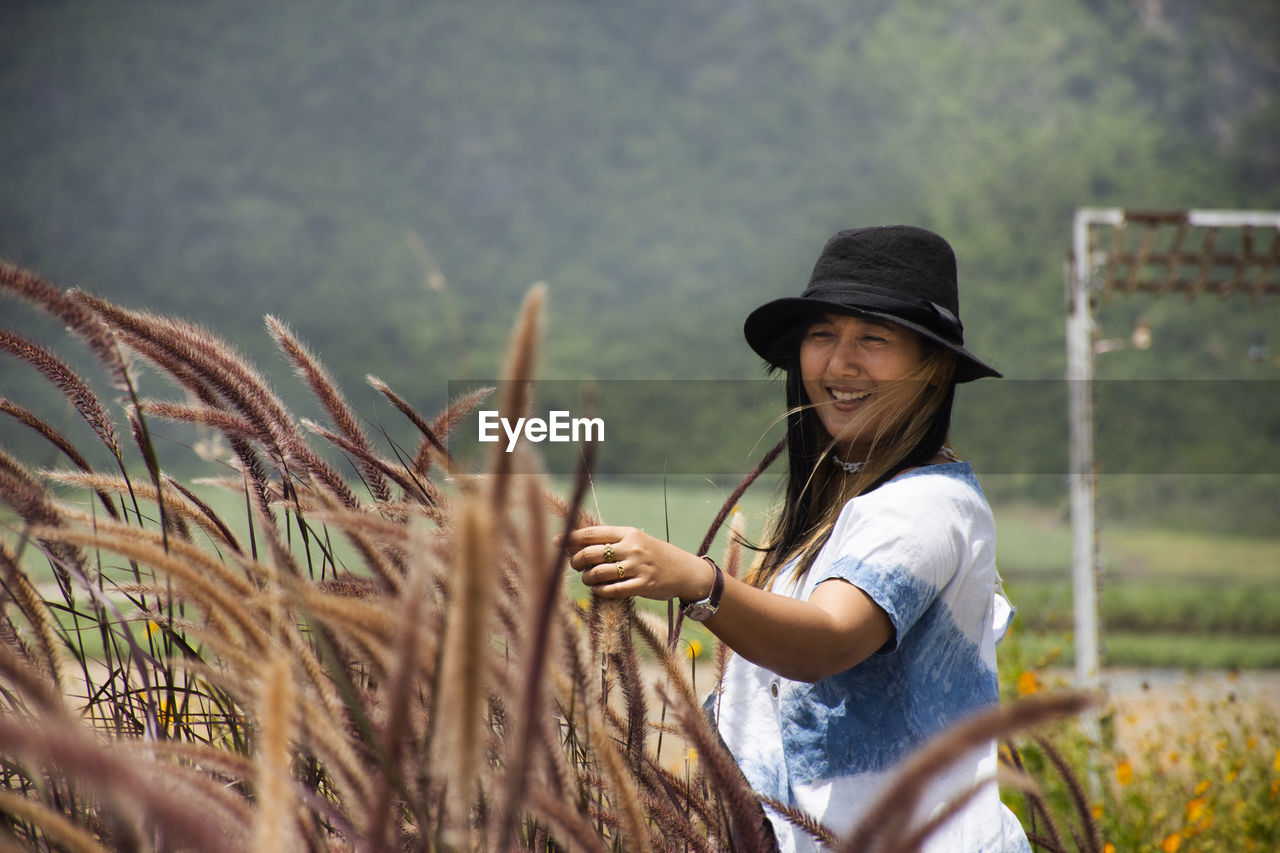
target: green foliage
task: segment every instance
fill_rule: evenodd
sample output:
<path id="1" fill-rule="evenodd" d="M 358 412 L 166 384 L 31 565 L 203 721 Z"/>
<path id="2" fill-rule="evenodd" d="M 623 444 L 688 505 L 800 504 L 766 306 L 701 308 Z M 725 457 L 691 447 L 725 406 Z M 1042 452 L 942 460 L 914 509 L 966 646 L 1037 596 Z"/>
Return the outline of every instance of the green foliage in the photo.
<path id="1" fill-rule="evenodd" d="M 1038 793 L 1052 815 L 1071 813 L 1078 796 L 1084 798 L 1097 825 L 1104 852 L 1133 851 L 1140 853 L 1175 853 L 1180 850 L 1264 851 L 1280 843 L 1280 813 L 1275 806 L 1280 793 L 1280 743 L 1277 739 L 1273 689 L 1236 673 L 1207 681 L 1189 678 L 1154 684 L 1146 682 L 1114 690 L 1103 707 L 1085 724 L 1078 720 L 1065 721 L 1029 741 L 1017 743 L 1019 760 L 1033 778 L 1041 781 Z M 1002 661 L 1002 682 L 1009 697 L 1030 695 L 1056 686 L 1057 679 L 1044 667 L 1053 661 L 1031 659 L 1006 646 L 1013 654 Z M 1045 823 L 1029 818 L 1030 799 L 1011 791 L 1001 795 L 1034 835 L 1045 836 Z M 1050 771 L 1060 760 L 1074 771 L 1076 785 Z"/>

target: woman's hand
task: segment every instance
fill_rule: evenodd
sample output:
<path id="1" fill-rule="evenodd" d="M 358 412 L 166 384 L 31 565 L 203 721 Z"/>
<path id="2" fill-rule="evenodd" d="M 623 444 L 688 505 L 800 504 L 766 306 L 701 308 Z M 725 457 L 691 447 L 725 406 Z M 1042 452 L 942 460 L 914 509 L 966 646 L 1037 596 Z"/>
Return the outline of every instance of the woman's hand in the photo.
<path id="1" fill-rule="evenodd" d="M 714 579 L 714 572 L 709 563 L 699 557 L 633 527 L 591 526 L 574 530 L 560 543 L 569 555 L 570 565 L 582 574 L 582 579 L 595 595 L 606 598 L 620 598 L 636 596 L 658 600 L 680 598 L 689 601 L 701 599 L 708 595 Z"/>
<path id="2" fill-rule="evenodd" d="M 893 626 L 887 614 L 866 593 L 845 581 L 833 580 L 819 584 L 808 600 L 799 600 L 753 587 L 727 575 L 719 609 L 703 624 L 740 656 L 792 680 L 815 681 L 857 665 L 893 638 Z M 631 527 L 594 526 L 577 529 L 556 543 L 566 550 L 572 567 L 582 573 L 582 579 L 595 595 L 605 598 L 643 597 L 660 600 L 679 598 L 692 602 L 709 596 L 715 572 L 706 560 Z"/>

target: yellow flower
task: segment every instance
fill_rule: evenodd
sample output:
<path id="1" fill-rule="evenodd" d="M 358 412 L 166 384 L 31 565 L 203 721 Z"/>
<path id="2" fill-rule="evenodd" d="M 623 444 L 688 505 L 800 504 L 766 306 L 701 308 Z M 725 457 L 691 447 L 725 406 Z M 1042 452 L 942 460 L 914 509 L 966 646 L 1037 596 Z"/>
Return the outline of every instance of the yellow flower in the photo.
<path id="1" fill-rule="evenodd" d="M 1015 688 L 1018 695 L 1023 696 L 1033 695 L 1040 690 L 1040 685 L 1036 672 L 1029 670 L 1024 670 L 1018 674 Z"/>
<path id="2" fill-rule="evenodd" d="M 1273 761 L 1273 770 L 1276 772 L 1280 772 L 1280 749 L 1277 749 L 1275 757 Z"/>
<path id="3" fill-rule="evenodd" d="M 1208 804 L 1207 798 L 1201 797 L 1197 797 L 1188 802 L 1186 809 L 1186 819 L 1189 824 L 1193 824 L 1200 820 L 1205 814 Z"/>
<path id="4" fill-rule="evenodd" d="M 1237 777 L 1239 773 L 1238 769 L 1233 768 L 1226 774 L 1225 781 L 1228 783 L 1234 782 Z"/>
<path id="5" fill-rule="evenodd" d="M 1273 779 L 1270 784 L 1270 798 L 1275 799 L 1280 792 L 1280 779 Z"/>
<path id="6" fill-rule="evenodd" d="M 691 659 L 695 659 L 701 656 L 703 647 L 699 641 L 695 640 L 690 640 L 685 654 Z"/>
<path id="7" fill-rule="evenodd" d="M 1115 845 L 1111 842 L 1107 842 L 1104 846 L 1103 853 L 1116 853 L 1117 849 Z"/>
<path id="8" fill-rule="evenodd" d="M 1175 833 L 1166 837 L 1162 842 L 1161 849 L 1164 853 L 1177 853 L 1181 846 L 1182 838 L 1180 834 Z"/>
<path id="9" fill-rule="evenodd" d="M 146 632 L 148 637 L 153 636 L 160 628 L 159 624 L 153 620 L 148 619 L 146 623 Z"/>
<path id="10" fill-rule="evenodd" d="M 1131 763 L 1127 759 L 1121 761 L 1116 768 L 1116 776 L 1117 780 L 1121 786 L 1126 786 L 1132 783 L 1133 779 L 1133 771 Z"/>
<path id="11" fill-rule="evenodd" d="M 1197 786 L 1193 795 L 1195 797 L 1201 797 L 1210 787 L 1210 781 L 1204 778 Z"/>
<path id="12" fill-rule="evenodd" d="M 1092 806 L 1091 811 L 1092 815 L 1095 820 L 1101 820 L 1104 814 L 1104 808 L 1102 804 L 1096 804 Z"/>

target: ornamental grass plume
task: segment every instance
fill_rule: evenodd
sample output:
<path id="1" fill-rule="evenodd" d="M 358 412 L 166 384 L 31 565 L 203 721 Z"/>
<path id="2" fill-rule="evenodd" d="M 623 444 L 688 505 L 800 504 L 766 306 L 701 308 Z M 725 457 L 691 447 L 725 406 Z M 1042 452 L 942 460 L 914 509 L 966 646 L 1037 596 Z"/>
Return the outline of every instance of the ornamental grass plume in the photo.
<path id="1" fill-rule="evenodd" d="M 497 579 L 494 572 L 493 521 L 487 496 L 475 486 L 465 490 L 455 514 L 455 571 L 450 578 L 449 603 L 445 618 L 447 626 L 442 653 L 440 685 L 447 688 L 441 695 L 441 723 L 437 731 L 445 777 L 452 788 L 450 802 L 458 806 L 458 812 L 451 816 L 463 836 L 469 820 L 475 774 L 482 763 L 480 726 L 486 714 L 485 699 L 487 694 L 491 601 Z"/>
<path id="2" fill-rule="evenodd" d="M 412 457 L 378 449 L 316 354 L 276 318 L 267 327 L 329 419 L 329 427 L 295 418 L 258 369 L 210 331 L 189 321 L 126 309 L 85 293 L 66 293 L 36 276 L 3 266 L 0 285 L 66 321 L 130 392 L 125 416 L 134 445 L 92 388 L 47 348 L 0 331 L 0 347 L 49 379 L 111 451 L 112 471 L 95 470 L 90 455 L 16 401 L 0 401 L 0 414 L 33 430 L 73 467 L 42 472 L 0 449 L 0 843 L 23 849 L 411 851 L 415 850 L 756 851 L 768 849 L 762 806 L 705 718 L 675 632 L 630 603 L 597 601 L 580 609 L 568 594 L 565 560 L 551 536 L 595 520 L 581 508 L 594 462 L 587 444 L 567 499 L 551 486 L 531 454 L 495 452 L 480 471 L 463 471 L 443 442 L 494 389 L 477 389 L 428 416 L 380 380 L 368 379 L 419 434 Z M 231 455 L 206 478 L 185 479 L 160 466 L 144 417 L 197 425 L 220 435 Z M 529 407 L 546 288 L 532 288 L 514 328 L 498 406 L 509 417 Z M 134 358 L 148 362 L 188 396 L 181 402 L 137 397 L 129 372 Z M 1035 721 L 1047 705 L 1039 703 L 986 721 L 988 738 Z M 937 749 L 907 768 L 902 801 L 953 753 Z M 885 801 L 875 815 L 879 825 L 917 833 L 899 802 Z M 733 494 L 706 537 L 710 539 L 775 449 Z M 661 756 L 673 744 L 699 757 L 675 770 Z M 797 813 L 792 817 L 819 839 L 836 843 L 834 834 Z M 866 830 L 879 849 L 894 849 L 885 831 Z M 740 563 L 736 535 L 724 562 L 735 573 Z M 360 475 L 353 483 L 338 474 L 341 457 Z"/>
<path id="3" fill-rule="evenodd" d="M 287 660 L 279 649 L 271 658 L 261 675 L 257 705 L 260 715 L 254 782 L 258 799 L 253 826 L 253 850 L 288 850 L 299 849 L 291 815 L 294 811 L 291 778 L 291 743 L 294 738 L 293 730 L 294 696 L 292 674 Z"/>
<path id="4" fill-rule="evenodd" d="M 369 441 L 357 418 L 325 368 L 319 361 L 282 321 L 268 315 L 266 325 L 276 343 L 294 364 L 298 375 L 305 380 L 314 395 L 324 408 L 342 436 L 344 449 L 354 456 L 367 486 L 377 501 L 388 503 L 392 498 L 392 493 L 383 473 L 388 466 L 377 458 Z M 329 439 L 337 444 L 337 435 Z"/>

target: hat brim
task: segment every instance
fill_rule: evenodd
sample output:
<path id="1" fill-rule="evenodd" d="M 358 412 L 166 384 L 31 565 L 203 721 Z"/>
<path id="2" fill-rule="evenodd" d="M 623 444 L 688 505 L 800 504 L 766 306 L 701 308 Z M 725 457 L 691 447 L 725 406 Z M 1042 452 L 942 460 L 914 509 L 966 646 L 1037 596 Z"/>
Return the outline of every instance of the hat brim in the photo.
<path id="1" fill-rule="evenodd" d="M 975 356 L 964 347 L 915 322 L 885 312 L 862 308 L 811 297 L 784 297 L 764 304 L 753 311 L 744 322 L 744 333 L 748 343 L 756 353 L 774 366 L 783 367 L 783 362 L 794 356 L 793 352 L 779 351 L 779 344 L 785 332 L 804 320 L 831 313 L 882 320 L 914 331 L 937 345 L 954 353 L 958 357 L 955 374 L 955 382 L 967 382 L 982 378 L 1002 378 L 1003 374 Z"/>

